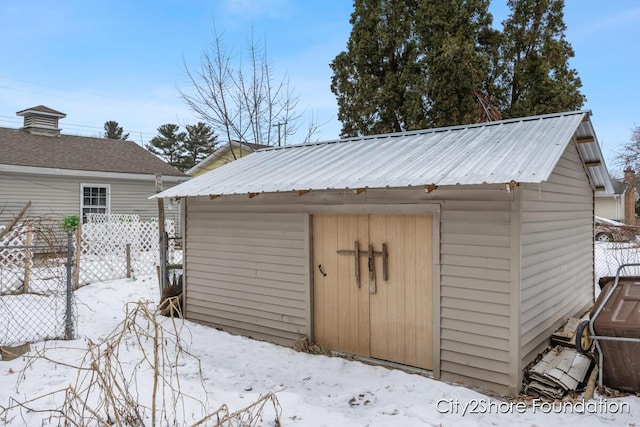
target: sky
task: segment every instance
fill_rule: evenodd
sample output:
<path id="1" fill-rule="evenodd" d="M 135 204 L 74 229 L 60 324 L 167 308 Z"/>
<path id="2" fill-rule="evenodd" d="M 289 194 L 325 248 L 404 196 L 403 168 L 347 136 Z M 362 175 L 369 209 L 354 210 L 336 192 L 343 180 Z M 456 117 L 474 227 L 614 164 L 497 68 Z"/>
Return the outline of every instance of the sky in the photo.
<path id="1" fill-rule="evenodd" d="M 346 46 L 351 28 L 349 20 L 354 4 L 346 0 L 142 0 L 138 1 L 34 0 L 0 0 L 0 126 L 20 128 L 22 120 L 15 112 L 42 104 L 68 115 L 59 123 L 65 133 L 100 137 L 106 120 L 116 120 L 136 143 L 144 143 L 157 134 L 157 128 L 164 123 L 195 124 L 199 119 L 178 96 L 179 89 L 190 94 L 191 87 L 184 70 L 198 70 L 203 51 L 214 41 L 213 27 L 235 59 L 244 54 L 250 37 L 264 44 L 276 78 L 288 77 L 299 102 L 297 111 L 305 121 L 313 116 L 321 126 L 316 138 L 321 141 L 338 138 L 341 126 L 337 118 L 337 102 L 330 89 L 331 71 L 329 64 Z M 620 171 L 614 157 L 621 145 L 630 140 L 632 129 L 639 124 L 638 111 L 640 56 L 636 50 L 640 36 L 640 2 L 636 0 L 565 0 L 566 37 L 576 52 L 570 66 L 577 69 L 587 101 L 583 108 L 593 111 L 592 121 L 610 171 Z M 491 9 L 496 27 L 508 16 L 506 0 L 493 0 Z M 303 131 L 308 124 L 302 122 L 300 127 Z"/>

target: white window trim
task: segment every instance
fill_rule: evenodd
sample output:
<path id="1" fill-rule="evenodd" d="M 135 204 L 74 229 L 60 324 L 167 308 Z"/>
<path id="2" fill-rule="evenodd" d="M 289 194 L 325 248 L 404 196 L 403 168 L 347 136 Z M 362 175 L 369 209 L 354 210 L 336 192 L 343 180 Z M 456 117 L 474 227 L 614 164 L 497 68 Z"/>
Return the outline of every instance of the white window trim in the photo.
<path id="1" fill-rule="evenodd" d="M 79 217 L 81 222 L 83 221 L 84 198 L 84 188 L 89 187 L 89 188 L 96 187 L 101 187 L 106 188 L 106 214 L 111 214 L 111 188 L 110 184 L 94 183 L 80 183 L 80 207 L 79 211 L 80 211 Z"/>

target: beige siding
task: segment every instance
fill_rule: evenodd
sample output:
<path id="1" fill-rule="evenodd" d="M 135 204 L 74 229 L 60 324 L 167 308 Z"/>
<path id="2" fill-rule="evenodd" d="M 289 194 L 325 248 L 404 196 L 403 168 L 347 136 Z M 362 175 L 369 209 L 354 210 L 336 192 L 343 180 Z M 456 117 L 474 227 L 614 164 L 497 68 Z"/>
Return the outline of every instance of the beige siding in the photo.
<path id="1" fill-rule="evenodd" d="M 280 343 L 286 343 L 309 334 L 310 328 L 308 317 L 309 304 L 308 269 L 308 222 L 305 214 L 265 214 L 257 215 L 214 212 L 206 201 L 194 199 L 187 202 L 186 240 L 187 288 L 186 312 L 189 319 L 216 326 L 228 331 Z"/>
<path id="2" fill-rule="evenodd" d="M 251 199 L 242 196 L 211 200 L 207 198 L 189 198 L 188 228 L 192 218 L 202 217 L 204 211 L 195 215 L 191 212 L 192 201 L 197 205 L 199 210 L 208 205 L 212 212 L 251 212 L 257 214 L 252 218 L 260 218 L 265 212 L 342 213 L 382 212 L 387 213 L 419 213 L 421 204 L 440 204 L 441 221 L 433 226 L 440 234 L 434 237 L 440 244 L 434 251 L 437 275 L 434 279 L 434 297 L 439 298 L 434 305 L 434 347 L 436 351 L 433 368 L 446 380 L 460 381 L 468 385 L 486 387 L 499 392 L 507 392 L 510 385 L 509 347 L 512 340 L 510 302 L 511 215 L 514 193 L 508 193 L 503 186 L 475 186 L 462 188 L 440 188 L 430 194 L 421 189 L 399 189 L 369 190 L 357 196 L 353 191 L 312 192 L 301 196 L 290 194 L 261 195 Z M 188 260 L 192 259 L 189 245 L 187 251 L 187 275 L 193 269 Z M 191 279 L 187 276 L 188 290 L 191 286 Z M 432 212 L 425 207 L 424 213 Z"/>
<path id="3" fill-rule="evenodd" d="M 548 342 L 549 335 L 568 318 L 583 312 L 593 299 L 593 192 L 574 144 L 570 144 L 549 180 L 539 186 L 527 185 L 522 188 L 522 221 L 521 308 L 521 369 L 528 364 Z"/>
<path id="4" fill-rule="evenodd" d="M 512 194 L 505 191 L 495 191 L 490 201 L 445 201 L 442 211 L 441 228 L 441 378 L 487 388 L 497 391 L 506 392 L 509 386 L 510 311 L 511 213 L 511 202 Z"/>
<path id="5" fill-rule="evenodd" d="M 0 220 L 5 221 L 17 214 L 28 201 L 33 202 L 27 214 L 31 216 L 53 216 L 57 218 L 67 215 L 80 214 L 79 204 L 80 200 L 80 182 L 76 180 L 69 180 L 59 177 L 54 177 L 30 175 L 12 175 L 0 172 Z"/>
<path id="6" fill-rule="evenodd" d="M 80 215 L 80 184 L 108 184 L 110 188 L 110 203 L 111 213 L 123 213 L 140 215 L 141 219 L 146 220 L 152 217 L 157 217 L 157 201 L 147 199 L 155 193 L 155 182 L 152 177 L 147 181 L 73 177 L 0 173 L 0 222 L 6 221 L 18 213 L 27 201 L 31 200 L 32 204 L 28 212 L 30 216 L 50 216 L 57 222 L 62 216 Z M 178 209 L 167 206 L 166 212 L 168 217 L 177 219 Z M 174 184 L 165 180 L 164 187 L 168 188 Z"/>

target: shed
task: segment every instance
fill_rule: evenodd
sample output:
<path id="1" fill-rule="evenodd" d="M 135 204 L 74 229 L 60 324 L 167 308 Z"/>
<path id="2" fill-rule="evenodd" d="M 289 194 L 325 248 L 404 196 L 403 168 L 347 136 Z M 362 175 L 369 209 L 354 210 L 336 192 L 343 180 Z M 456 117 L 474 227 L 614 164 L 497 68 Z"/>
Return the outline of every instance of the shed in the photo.
<path id="1" fill-rule="evenodd" d="M 547 345 L 550 334 L 570 317 L 583 313 L 594 301 L 594 255 L 593 236 L 594 194 L 613 190 L 588 111 L 575 111 L 470 125 L 346 139 L 311 144 L 263 149 L 161 193 L 158 197 L 182 199 L 185 211 L 184 282 L 186 318 L 236 333 L 284 344 L 304 336 L 333 350 L 429 369 L 434 377 L 509 394 L 520 392 L 524 367 Z"/>

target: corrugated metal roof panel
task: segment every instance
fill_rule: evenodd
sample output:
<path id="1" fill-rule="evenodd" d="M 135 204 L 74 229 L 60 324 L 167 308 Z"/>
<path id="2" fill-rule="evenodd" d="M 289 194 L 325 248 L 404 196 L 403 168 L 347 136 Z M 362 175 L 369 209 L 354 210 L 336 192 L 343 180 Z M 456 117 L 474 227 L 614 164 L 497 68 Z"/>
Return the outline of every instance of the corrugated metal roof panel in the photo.
<path id="1" fill-rule="evenodd" d="M 321 143 L 264 149 L 161 193 L 158 197 L 178 197 L 280 192 L 306 190 L 404 187 L 431 185 L 466 185 L 516 182 L 537 183 L 547 180 L 577 130 L 585 133 L 592 132 L 588 118 L 589 112 L 576 111 L 566 113 L 538 116 L 472 125 L 331 141 Z M 582 156 L 599 156 L 603 165 L 593 179 L 595 185 L 607 186 L 600 176 L 607 171 L 596 140 L 592 148 L 580 143 Z"/>

